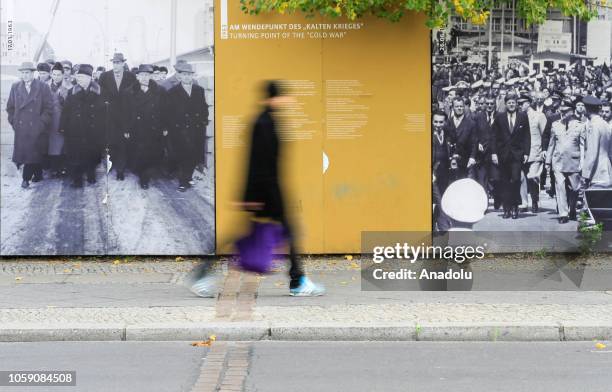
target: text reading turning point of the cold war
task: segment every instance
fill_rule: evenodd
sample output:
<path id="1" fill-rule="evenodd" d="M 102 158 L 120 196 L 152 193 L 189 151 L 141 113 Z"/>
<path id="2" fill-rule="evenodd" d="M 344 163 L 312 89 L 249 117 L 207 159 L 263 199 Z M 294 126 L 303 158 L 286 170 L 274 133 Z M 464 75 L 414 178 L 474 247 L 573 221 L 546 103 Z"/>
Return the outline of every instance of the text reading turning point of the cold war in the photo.
<path id="1" fill-rule="evenodd" d="M 336 39 L 344 38 L 350 31 L 359 30 L 364 27 L 364 23 L 323 23 L 293 24 L 284 23 L 282 24 L 235 24 L 229 25 L 228 38 L 231 39 L 319 39 L 323 38 Z"/>

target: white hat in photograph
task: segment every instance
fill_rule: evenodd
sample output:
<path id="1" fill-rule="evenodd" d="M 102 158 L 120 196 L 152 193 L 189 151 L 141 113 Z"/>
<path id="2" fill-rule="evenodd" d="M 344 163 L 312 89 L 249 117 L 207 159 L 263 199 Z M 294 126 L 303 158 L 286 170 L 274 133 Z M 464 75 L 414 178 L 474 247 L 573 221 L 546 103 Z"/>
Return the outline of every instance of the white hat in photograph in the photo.
<path id="1" fill-rule="evenodd" d="M 441 205 L 443 211 L 452 219 L 460 222 L 469 223 L 476 223 L 482 219 L 488 206 L 488 202 L 487 195 L 483 187 L 474 180 L 465 178 L 454 182 L 448 186 L 442 198 Z"/>

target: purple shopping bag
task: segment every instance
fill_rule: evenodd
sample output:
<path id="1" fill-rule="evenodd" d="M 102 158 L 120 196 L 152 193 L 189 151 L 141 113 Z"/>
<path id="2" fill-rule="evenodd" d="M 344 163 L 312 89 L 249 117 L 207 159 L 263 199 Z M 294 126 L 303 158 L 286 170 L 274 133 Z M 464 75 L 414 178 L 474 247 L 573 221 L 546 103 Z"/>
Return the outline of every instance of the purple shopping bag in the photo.
<path id="1" fill-rule="evenodd" d="M 274 250 L 284 241 L 283 229 L 281 224 L 270 222 L 258 222 L 254 221 L 252 227 L 250 234 L 235 243 L 239 253 L 239 259 L 238 264 L 243 270 L 260 273 L 268 273 L 271 269 Z"/>

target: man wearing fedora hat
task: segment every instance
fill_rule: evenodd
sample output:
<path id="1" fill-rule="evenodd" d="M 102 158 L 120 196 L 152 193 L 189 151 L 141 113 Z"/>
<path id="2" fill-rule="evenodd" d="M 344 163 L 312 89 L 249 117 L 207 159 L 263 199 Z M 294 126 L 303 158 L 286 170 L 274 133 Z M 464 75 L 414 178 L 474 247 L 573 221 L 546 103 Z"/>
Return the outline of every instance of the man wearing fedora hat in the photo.
<path id="1" fill-rule="evenodd" d="M 46 83 L 34 78 L 34 72 L 37 68 L 30 62 L 24 62 L 19 68 L 22 80 L 12 84 L 6 108 L 9 122 L 14 129 L 13 160 L 19 167 L 23 164 L 22 187 L 28 188 L 31 180 L 37 182 L 42 180 L 42 165 L 46 152 L 48 137 L 48 128 L 51 122 L 53 109 L 52 92 Z"/>
<path id="2" fill-rule="evenodd" d="M 110 152 L 113 164 L 118 180 L 124 180 L 124 173 L 127 166 L 129 141 L 129 135 L 126 131 L 124 121 L 125 116 L 121 103 L 121 93 L 132 87 L 137 81 L 135 75 L 129 71 L 125 71 L 125 65 L 126 59 L 122 53 L 115 53 L 112 59 L 113 69 L 105 72 L 100 75 L 99 82 L 101 89 L 102 99 L 108 104 L 108 110 L 110 129 L 108 129 L 107 141 L 110 146 Z"/>
<path id="3" fill-rule="evenodd" d="M 181 83 L 170 89 L 165 96 L 165 120 L 171 144 L 173 148 L 177 162 L 179 185 L 178 191 L 184 192 L 189 188 L 193 173 L 202 156 L 204 150 L 205 134 L 209 116 L 208 105 L 206 101 L 204 88 L 193 83 L 194 70 L 190 63 L 179 64 L 175 67 Z"/>
<path id="4" fill-rule="evenodd" d="M 163 90 L 155 83 L 151 81 L 154 70 L 153 65 L 143 64 L 138 67 L 136 75 L 139 83 L 134 85 L 124 93 L 124 104 L 126 115 L 126 130 L 130 135 L 132 142 L 132 155 L 135 171 L 139 178 L 141 188 L 148 189 L 152 170 L 156 162 L 162 157 L 163 139 L 167 132 L 163 129 L 160 117 L 162 110 L 162 96 Z"/>
<path id="5" fill-rule="evenodd" d="M 66 159 L 71 168 L 71 173 L 73 181 L 72 186 L 78 188 L 82 187 L 83 175 L 86 174 L 88 182 L 92 184 L 96 182 L 95 170 L 101 158 L 104 124 L 105 126 L 104 108 L 99 85 L 92 81 L 93 67 L 88 64 L 81 64 L 76 76 L 77 85 L 72 88 L 65 101 L 60 120 L 60 131 L 65 135 L 65 143 Z"/>

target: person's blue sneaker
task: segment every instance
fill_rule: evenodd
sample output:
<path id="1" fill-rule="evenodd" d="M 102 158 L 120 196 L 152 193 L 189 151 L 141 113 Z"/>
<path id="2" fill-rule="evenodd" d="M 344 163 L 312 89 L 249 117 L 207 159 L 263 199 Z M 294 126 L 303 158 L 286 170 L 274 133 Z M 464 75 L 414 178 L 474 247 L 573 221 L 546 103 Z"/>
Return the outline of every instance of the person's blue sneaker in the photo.
<path id="1" fill-rule="evenodd" d="M 193 283 L 190 288 L 191 292 L 200 297 L 207 298 L 216 298 L 216 278 L 212 275 L 208 275 L 194 282 Z"/>
<path id="2" fill-rule="evenodd" d="M 325 294 L 325 288 L 312 282 L 308 277 L 304 276 L 300 278 L 300 283 L 298 287 L 290 289 L 290 296 L 320 296 Z"/>

